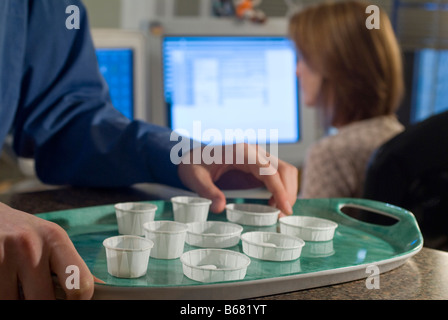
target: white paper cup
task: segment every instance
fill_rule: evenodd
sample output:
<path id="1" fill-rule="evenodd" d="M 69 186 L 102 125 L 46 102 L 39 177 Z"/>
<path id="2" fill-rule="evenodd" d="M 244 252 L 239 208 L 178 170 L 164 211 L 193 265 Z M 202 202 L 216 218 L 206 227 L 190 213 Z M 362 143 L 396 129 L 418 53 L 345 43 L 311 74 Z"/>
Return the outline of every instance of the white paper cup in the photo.
<path id="1" fill-rule="evenodd" d="M 125 235 L 123 236 L 117 236 L 108 238 L 103 241 L 103 245 L 106 251 L 107 265 L 108 273 L 115 277 L 124 278 L 137 278 L 145 275 L 147 272 L 148 263 L 151 249 L 154 244 L 152 241 L 141 237 Z"/>
<path id="2" fill-rule="evenodd" d="M 119 233 L 123 235 L 133 235 L 142 236 L 144 235 L 143 224 L 149 221 L 153 221 L 156 213 L 157 207 L 156 205 L 148 203 L 132 202 L 127 202 L 125 203 L 121 203 L 115 204 L 115 210 L 117 219 L 118 229 Z"/>
<path id="3" fill-rule="evenodd" d="M 232 250 L 214 249 L 200 249 L 189 251 L 183 254 L 180 259 L 182 263 L 184 275 L 193 280 L 201 282 L 217 282 L 241 280 L 245 277 L 249 263 L 250 265 L 250 258 L 243 254 Z"/>
<path id="4" fill-rule="evenodd" d="M 212 201 L 208 199 L 197 197 L 181 196 L 171 198 L 173 208 L 174 220 L 178 222 L 186 223 L 200 221 L 206 221 L 208 217 L 209 209 Z"/>
<path id="5" fill-rule="evenodd" d="M 257 204 L 228 204 L 226 207 L 226 216 L 229 221 L 240 224 L 244 225 L 253 226 L 268 226 L 276 224 L 280 210 L 270 206 Z"/>
<path id="6" fill-rule="evenodd" d="M 302 256 L 305 257 L 310 258 L 314 258 L 327 257 L 333 255 L 335 252 L 333 246 L 333 240 L 329 240 L 331 241 L 309 241 L 304 248 L 302 252 Z"/>
<path id="7" fill-rule="evenodd" d="M 263 260 L 276 261 L 287 261 L 294 260 L 300 257 L 302 248 L 306 244 L 303 240 L 296 237 L 277 233 L 267 232 L 247 232 L 241 236 L 243 252 L 247 255 L 251 257 Z"/>
<path id="8" fill-rule="evenodd" d="M 154 246 L 151 251 L 151 257 L 159 259 L 175 259 L 180 257 L 184 249 L 185 240 L 188 227 L 186 224 L 172 221 L 152 221 L 144 224 L 145 237 L 154 242 Z"/>
<path id="9" fill-rule="evenodd" d="M 287 216 L 279 219 L 280 231 L 282 233 L 298 237 L 306 241 L 328 241 L 333 239 L 335 231 L 338 225 L 334 222 L 330 220 L 315 217 L 305 216 Z"/>
<path id="10" fill-rule="evenodd" d="M 213 221 L 206 221 L 204 222 L 198 222 L 188 223 L 189 229 L 187 233 L 186 241 L 189 245 L 206 248 L 227 248 L 239 244 L 241 232 L 243 231 L 243 227 L 237 224 L 227 222 Z"/>

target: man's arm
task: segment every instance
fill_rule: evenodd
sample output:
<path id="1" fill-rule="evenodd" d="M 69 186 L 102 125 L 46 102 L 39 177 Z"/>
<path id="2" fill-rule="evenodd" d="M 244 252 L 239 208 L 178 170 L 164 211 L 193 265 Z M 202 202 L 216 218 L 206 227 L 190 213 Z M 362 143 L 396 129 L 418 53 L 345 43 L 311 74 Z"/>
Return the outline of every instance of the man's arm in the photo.
<path id="1" fill-rule="evenodd" d="M 29 22 L 24 74 L 21 87 L 21 99 L 15 123 L 14 146 L 17 153 L 22 156 L 35 158 L 37 174 L 42 181 L 51 184 L 65 184 L 89 186 L 125 186 L 142 182 L 156 182 L 182 187 L 177 175 L 177 168 L 170 160 L 170 150 L 175 142 L 170 142 L 171 130 L 139 121 L 130 121 L 112 106 L 107 86 L 99 71 L 90 32 L 86 10 L 79 0 L 42 0 L 29 2 Z M 80 29 L 67 29 L 65 23 L 68 16 L 65 9 L 69 5 L 77 5 L 80 10 Z"/>

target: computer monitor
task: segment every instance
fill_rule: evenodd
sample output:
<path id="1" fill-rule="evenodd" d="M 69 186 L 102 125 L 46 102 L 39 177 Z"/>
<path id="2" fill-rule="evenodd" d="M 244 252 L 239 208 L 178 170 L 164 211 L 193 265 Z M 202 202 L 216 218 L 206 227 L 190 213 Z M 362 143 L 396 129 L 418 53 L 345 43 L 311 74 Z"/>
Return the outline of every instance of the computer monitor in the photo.
<path id="1" fill-rule="evenodd" d="M 153 119 L 178 131 L 204 143 L 212 143 L 203 134 L 208 130 L 218 131 L 224 143 L 238 142 L 232 134 L 238 131 L 243 133 L 244 142 L 253 143 L 267 142 L 267 144 L 278 141 L 278 157 L 298 166 L 302 166 L 307 148 L 316 141 L 321 132 L 317 124 L 315 111 L 301 104 L 298 80 L 295 73 L 296 63 L 294 46 L 287 36 L 287 19 L 271 19 L 264 25 L 247 24 L 230 20 L 210 19 L 188 20 L 176 19 L 162 24 L 163 35 L 150 37 L 151 66 L 153 67 L 151 74 L 151 105 Z"/>
<path id="2" fill-rule="evenodd" d="M 146 39 L 142 32 L 117 29 L 93 29 L 92 34 L 100 71 L 108 85 L 113 106 L 130 119 L 148 120 L 148 109 L 146 95 L 147 78 L 146 63 Z"/>
<path id="3" fill-rule="evenodd" d="M 133 88 L 134 84 L 133 69 L 133 51 L 129 48 L 98 48 L 96 51 L 100 71 L 108 84 L 111 98 L 113 105 L 127 117 L 130 119 L 134 119 L 134 101 Z"/>
<path id="4" fill-rule="evenodd" d="M 294 70 L 296 61 L 293 46 L 290 40 L 284 37 L 259 36 L 167 36 L 163 40 L 164 92 L 169 114 L 169 126 L 174 129 L 184 129 L 192 134 L 192 139 L 201 140 L 202 136 L 194 136 L 193 123 L 200 120 L 202 130 L 216 129 L 223 133 L 228 129 L 254 129 L 254 135 L 245 137 L 248 143 L 259 143 L 260 137 L 256 134 L 260 130 L 265 130 L 267 134 L 271 130 L 278 130 L 278 143 L 297 143 L 300 139 L 298 104 L 298 85 Z M 262 140 L 270 141 L 269 135 Z M 237 142 L 232 140 L 225 143 Z"/>
<path id="5" fill-rule="evenodd" d="M 414 55 L 414 81 L 412 90 L 413 94 L 411 112 L 411 123 L 415 123 L 423 120 L 435 114 L 448 110 L 448 50 L 424 49 L 420 49 Z"/>

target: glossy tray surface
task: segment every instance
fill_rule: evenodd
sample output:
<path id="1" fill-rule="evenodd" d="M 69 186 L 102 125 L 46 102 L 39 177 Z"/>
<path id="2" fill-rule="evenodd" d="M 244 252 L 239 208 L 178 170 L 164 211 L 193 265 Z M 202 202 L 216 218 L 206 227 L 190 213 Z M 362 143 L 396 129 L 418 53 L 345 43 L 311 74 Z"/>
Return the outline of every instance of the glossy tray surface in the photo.
<path id="1" fill-rule="evenodd" d="M 338 224 L 333 240 L 324 242 L 306 242 L 300 258 L 292 261 L 278 262 L 259 260 L 252 257 L 245 279 L 233 282 L 242 285 L 256 284 L 258 280 L 271 281 L 274 288 L 277 280 L 284 278 L 312 278 L 321 275 L 350 273 L 354 268 L 374 264 L 386 264 L 391 261 L 405 260 L 419 251 L 423 245 L 423 239 L 414 216 L 409 212 L 397 207 L 378 202 L 356 199 L 299 199 L 294 206 L 294 215 L 304 215 L 330 219 Z M 180 259 L 166 260 L 150 258 L 147 275 L 136 279 L 123 279 L 114 277 L 108 274 L 107 270 L 105 250 L 102 244 L 104 239 L 119 234 L 113 204 L 109 205 L 75 209 L 39 214 L 40 217 L 57 223 L 66 230 L 78 251 L 94 275 L 106 283 L 97 286 L 103 291 L 109 288 L 146 288 L 145 294 L 150 294 L 152 290 L 160 288 L 166 290 L 185 288 L 199 287 L 215 285 L 219 287 L 220 283 L 205 284 L 194 281 L 184 276 Z M 394 218 L 398 221 L 390 226 L 367 223 L 353 218 L 343 213 L 340 209 L 347 206 L 361 208 Z M 147 201 L 158 206 L 154 220 L 174 220 L 170 201 Z M 278 232 L 278 224 L 266 227 L 257 227 L 243 226 L 243 232 L 258 231 Z M 266 200 L 254 199 L 228 199 L 228 203 L 257 203 L 266 204 Z M 207 220 L 227 221 L 225 213 L 217 214 L 210 213 Z M 280 292 L 278 286 L 275 290 L 249 294 L 250 296 Z M 239 244 L 229 249 L 242 252 L 241 240 Z M 185 244 L 184 252 L 198 248 Z M 350 276 L 341 277 L 341 281 L 351 280 Z M 327 284 L 317 281 L 315 286 Z M 302 289 L 301 284 L 293 288 Z M 232 298 L 227 295 L 219 298 Z M 313 287 L 308 283 L 305 287 Z"/>

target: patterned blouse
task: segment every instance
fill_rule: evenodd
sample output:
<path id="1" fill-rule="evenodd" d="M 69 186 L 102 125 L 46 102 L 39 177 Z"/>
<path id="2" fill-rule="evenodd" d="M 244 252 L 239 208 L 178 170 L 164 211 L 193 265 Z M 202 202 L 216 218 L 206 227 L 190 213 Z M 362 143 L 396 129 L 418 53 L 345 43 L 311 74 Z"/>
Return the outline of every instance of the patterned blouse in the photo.
<path id="1" fill-rule="evenodd" d="M 395 115 L 388 115 L 356 122 L 343 127 L 334 135 L 323 138 L 308 149 L 303 172 L 300 190 L 300 198 L 362 197 L 368 161 L 377 148 L 396 135 L 404 130 L 403 126 L 397 119 Z"/>

